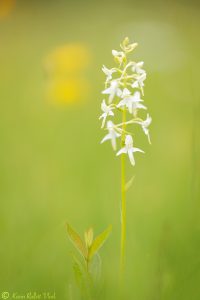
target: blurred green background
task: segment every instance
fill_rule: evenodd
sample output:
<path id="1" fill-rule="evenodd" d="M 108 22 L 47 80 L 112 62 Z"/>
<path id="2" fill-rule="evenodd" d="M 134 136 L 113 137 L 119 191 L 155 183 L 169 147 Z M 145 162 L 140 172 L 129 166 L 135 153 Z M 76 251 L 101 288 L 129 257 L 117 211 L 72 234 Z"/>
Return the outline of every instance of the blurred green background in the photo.
<path id="1" fill-rule="evenodd" d="M 101 251 L 104 292 L 102 299 L 117 299 L 116 287 L 118 283 L 120 212 L 120 159 L 115 157 L 109 143 L 99 145 L 104 133 L 100 128 L 99 116 L 102 97 L 101 91 L 104 87 L 104 75 L 101 70 L 102 63 L 109 67 L 114 66 L 111 49 L 119 49 L 119 43 L 126 36 L 140 44 L 135 51 L 135 59 L 144 60 L 148 76 L 145 85 L 145 101 L 153 120 L 151 128 L 152 146 L 149 146 L 143 134 L 138 132 L 135 145 L 145 150 L 146 154 L 137 156 L 135 169 L 127 163 L 127 178 L 135 175 L 134 183 L 127 195 L 128 214 L 126 288 L 126 295 L 124 299 L 149 300 L 171 299 L 194 300 L 200 299 L 200 179 L 200 151 L 199 130 L 200 126 L 199 63 L 200 42 L 199 37 L 200 13 L 198 1 L 138 1 L 134 0 L 114 1 L 78 1 L 58 0 L 28 1 L 0 0 L 0 190 L 1 198 L 0 221 L 0 293 L 4 291 L 22 293 L 29 291 L 56 292 L 56 300 L 69 299 L 70 290 L 74 288 L 72 267 L 70 253 L 72 249 L 66 235 L 65 222 L 67 221 L 82 234 L 88 226 L 93 226 L 96 234 L 102 231 L 109 224 L 113 224 L 113 233 Z"/>

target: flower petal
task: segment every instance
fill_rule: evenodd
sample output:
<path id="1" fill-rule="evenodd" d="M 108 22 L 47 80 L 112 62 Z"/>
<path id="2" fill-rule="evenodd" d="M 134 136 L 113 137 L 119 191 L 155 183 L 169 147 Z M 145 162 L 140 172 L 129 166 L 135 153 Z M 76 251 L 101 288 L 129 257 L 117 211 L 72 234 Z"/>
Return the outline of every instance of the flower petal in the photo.
<path id="1" fill-rule="evenodd" d="M 139 148 L 133 147 L 132 150 L 133 152 L 137 152 L 146 153 L 144 151 Z"/>
<path id="2" fill-rule="evenodd" d="M 135 162 L 132 149 L 134 148 L 132 148 L 128 150 L 128 154 L 130 161 L 133 166 L 135 165 Z"/>
<path id="3" fill-rule="evenodd" d="M 108 140 L 112 138 L 111 134 L 109 133 L 102 139 L 101 144 Z"/>
<path id="4" fill-rule="evenodd" d="M 108 88 L 103 91 L 102 90 L 102 94 L 110 94 L 111 90 L 112 89 Z"/>
<path id="5" fill-rule="evenodd" d="M 127 153 L 127 151 L 126 147 L 121 148 L 117 153 L 116 156 L 118 156 L 124 153 Z"/>

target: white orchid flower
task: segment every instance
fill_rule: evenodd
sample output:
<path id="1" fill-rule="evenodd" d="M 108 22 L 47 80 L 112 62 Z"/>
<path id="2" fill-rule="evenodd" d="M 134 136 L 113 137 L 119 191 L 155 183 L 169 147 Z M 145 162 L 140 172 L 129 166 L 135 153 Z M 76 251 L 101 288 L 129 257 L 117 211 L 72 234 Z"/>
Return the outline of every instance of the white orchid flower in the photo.
<path id="1" fill-rule="evenodd" d="M 114 109 L 113 107 L 106 105 L 105 99 L 104 99 L 101 104 L 101 108 L 103 112 L 103 114 L 98 118 L 100 119 L 104 119 L 102 120 L 102 124 L 101 128 L 103 128 L 105 124 L 106 118 L 109 116 L 114 116 L 114 114 L 112 110 Z"/>
<path id="2" fill-rule="evenodd" d="M 122 135 L 120 134 L 117 132 L 116 133 L 115 126 L 112 121 L 108 121 L 107 124 L 107 129 L 109 133 L 102 139 L 101 143 L 103 143 L 108 140 L 111 140 L 111 143 L 114 150 L 116 151 L 116 138 L 120 137 Z"/>
<path id="3" fill-rule="evenodd" d="M 141 121 L 139 121 L 135 123 L 140 124 L 145 134 L 146 135 L 147 135 L 149 143 L 151 144 L 150 136 L 149 132 L 149 128 L 148 128 L 152 121 L 152 119 L 149 115 L 148 113 L 147 116 L 146 120 L 139 122 Z"/>
<path id="4" fill-rule="evenodd" d="M 119 84 L 117 80 L 112 80 L 114 81 L 111 81 L 110 87 L 106 89 L 103 92 L 102 90 L 102 94 L 108 94 L 109 96 L 108 100 L 109 104 L 112 103 L 113 100 L 115 96 L 116 96 L 120 97 L 122 93 L 121 89 L 119 88 Z"/>
<path id="5" fill-rule="evenodd" d="M 124 154 L 128 154 L 129 158 L 130 161 L 133 166 L 135 165 L 135 161 L 133 153 L 135 152 L 139 152 L 144 153 L 144 151 L 138 148 L 134 147 L 133 146 L 133 140 L 131 135 L 126 135 L 125 142 L 125 147 L 124 147 L 118 151 L 116 155 L 120 155 L 124 153 Z"/>
<path id="6" fill-rule="evenodd" d="M 142 68 L 144 64 L 144 63 L 142 60 L 141 62 L 135 63 L 133 63 L 132 71 L 140 75 L 141 74 L 145 73 L 145 69 L 144 71 Z"/>
<path id="7" fill-rule="evenodd" d="M 143 89 L 144 85 L 144 81 L 146 78 L 146 74 L 145 72 L 143 73 L 136 78 L 136 82 L 135 80 L 134 82 L 131 86 L 133 87 L 131 88 L 140 88 L 142 92 L 143 96 L 144 94 Z"/>
<path id="8" fill-rule="evenodd" d="M 107 77 L 106 79 L 106 83 L 112 79 L 112 74 L 116 72 L 116 70 L 114 68 L 110 69 L 109 69 L 104 65 L 103 64 L 102 70 Z"/>
<path id="9" fill-rule="evenodd" d="M 117 62 L 121 65 L 124 60 L 126 56 L 124 52 L 120 51 L 112 50 L 112 54 Z"/>
<path id="10" fill-rule="evenodd" d="M 140 102 L 144 101 L 140 98 L 140 93 L 141 92 L 137 91 L 132 96 L 129 94 L 128 94 L 121 100 L 117 106 L 118 107 L 122 107 L 126 106 L 131 114 L 136 114 L 138 108 L 139 109 L 148 109 L 144 105 L 140 103 Z"/>

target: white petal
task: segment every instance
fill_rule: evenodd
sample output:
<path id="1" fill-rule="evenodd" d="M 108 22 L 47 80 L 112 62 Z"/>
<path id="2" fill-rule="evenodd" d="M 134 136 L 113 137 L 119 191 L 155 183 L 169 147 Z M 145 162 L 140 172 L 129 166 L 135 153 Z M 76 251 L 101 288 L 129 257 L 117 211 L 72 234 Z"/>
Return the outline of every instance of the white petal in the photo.
<path id="1" fill-rule="evenodd" d="M 125 146 L 124 148 L 122 148 L 117 152 L 116 156 L 118 156 L 122 154 L 123 153 L 127 153 L 127 150 Z"/>
<path id="2" fill-rule="evenodd" d="M 131 92 L 126 88 L 125 87 L 121 95 L 122 99 L 123 98 L 131 94 Z"/>
<path id="3" fill-rule="evenodd" d="M 101 144 L 108 140 L 112 138 L 111 134 L 110 133 L 108 134 L 102 139 Z"/>
<path id="4" fill-rule="evenodd" d="M 122 135 L 120 133 L 116 132 L 115 133 L 116 137 L 120 137 Z"/>
<path id="5" fill-rule="evenodd" d="M 126 135 L 125 141 L 125 145 L 130 149 L 131 148 L 132 150 L 133 143 L 133 139 L 131 135 Z"/>
<path id="6" fill-rule="evenodd" d="M 133 153 L 134 152 L 138 152 L 145 153 L 144 151 L 139 148 L 133 147 L 135 148 L 132 148 Z"/>
<path id="7" fill-rule="evenodd" d="M 114 98 L 115 93 L 114 95 L 114 93 L 110 93 L 110 95 L 108 99 L 109 104 L 111 104 Z"/>
<path id="8" fill-rule="evenodd" d="M 106 113 L 103 113 L 99 118 L 99 120 L 105 117 L 106 115 Z"/>
<path id="9" fill-rule="evenodd" d="M 142 128 L 146 136 L 147 135 L 148 135 L 149 130 L 145 127 L 143 126 Z"/>
<path id="10" fill-rule="evenodd" d="M 138 103 L 137 108 L 144 109 L 145 109 L 146 111 L 147 107 L 141 104 L 139 104 Z"/>
<path id="11" fill-rule="evenodd" d="M 117 106 L 118 107 L 120 107 L 126 105 L 126 103 L 125 99 L 123 100 L 121 100 Z"/>
<path id="12" fill-rule="evenodd" d="M 117 96 L 120 97 L 121 97 L 122 93 L 121 89 L 118 88 L 116 92 Z"/>
<path id="13" fill-rule="evenodd" d="M 138 81 L 136 81 L 131 85 L 133 89 L 134 88 L 136 88 L 140 85 L 138 85 Z"/>
<path id="14" fill-rule="evenodd" d="M 127 105 L 127 107 L 129 111 L 130 114 L 132 114 L 134 109 L 133 103 L 130 103 L 130 101 Z"/>
<path id="15" fill-rule="evenodd" d="M 151 144 L 151 141 L 149 131 L 147 135 L 149 144 Z"/>
<path id="16" fill-rule="evenodd" d="M 138 67 L 142 67 L 144 64 L 144 62 L 142 61 L 140 62 L 138 62 L 137 65 Z"/>
<path id="17" fill-rule="evenodd" d="M 134 94 L 134 100 L 137 101 L 141 100 L 140 97 L 140 92 L 138 91 L 137 90 Z"/>
<path id="18" fill-rule="evenodd" d="M 107 67 L 104 66 L 106 65 L 103 65 L 102 70 L 104 73 L 104 74 L 108 75 L 108 71 Z"/>
<path id="19" fill-rule="evenodd" d="M 111 93 L 111 89 L 109 88 L 105 89 L 103 92 L 102 90 L 102 94 L 110 94 Z"/>
<path id="20" fill-rule="evenodd" d="M 104 110 L 104 113 L 107 107 L 105 100 L 104 98 L 101 104 L 101 108 L 103 112 Z"/>
<path id="21" fill-rule="evenodd" d="M 103 128 L 104 127 L 107 115 L 105 115 L 102 122 L 101 128 Z"/>
<path id="22" fill-rule="evenodd" d="M 112 55 L 115 56 L 119 55 L 119 52 L 115 50 L 112 50 Z"/>
<path id="23" fill-rule="evenodd" d="M 135 159 L 134 161 L 133 151 L 130 151 L 133 149 L 129 149 L 131 150 L 128 150 L 128 154 L 130 161 L 133 166 L 135 165 Z"/>

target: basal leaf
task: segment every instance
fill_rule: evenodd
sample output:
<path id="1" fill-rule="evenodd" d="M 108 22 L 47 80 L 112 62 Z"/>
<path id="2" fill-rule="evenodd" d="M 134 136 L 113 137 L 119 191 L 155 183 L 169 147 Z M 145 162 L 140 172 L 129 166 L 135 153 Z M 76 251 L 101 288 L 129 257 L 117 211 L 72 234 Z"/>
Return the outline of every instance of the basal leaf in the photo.
<path id="1" fill-rule="evenodd" d="M 84 258 L 87 258 L 87 251 L 86 247 L 84 243 L 77 232 L 68 224 L 67 225 L 67 230 L 68 236 L 71 241 L 76 248 L 81 254 Z"/>
<path id="2" fill-rule="evenodd" d="M 97 251 L 101 248 L 108 237 L 112 229 L 112 228 L 111 224 L 108 228 L 95 238 L 89 250 L 89 256 L 88 254 L 89 260 L 90 260 Z"/>

